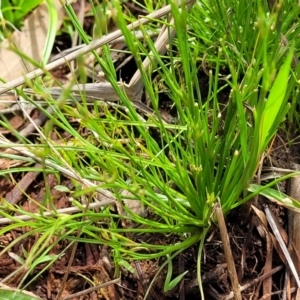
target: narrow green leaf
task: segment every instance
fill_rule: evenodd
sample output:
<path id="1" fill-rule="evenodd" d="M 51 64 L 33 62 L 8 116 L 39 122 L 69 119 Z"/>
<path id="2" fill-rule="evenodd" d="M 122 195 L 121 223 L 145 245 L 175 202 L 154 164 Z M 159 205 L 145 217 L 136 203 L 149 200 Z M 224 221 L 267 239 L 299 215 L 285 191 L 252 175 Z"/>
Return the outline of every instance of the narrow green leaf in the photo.
<path id="1" fill-rule="evenodd" d="M 167 255 L 168 265 L 168 270 L 167 275 L 165 281 L 164 288 L 164 292 L 166 292 L 172 290 L 182 279 L 188 272 L 189 271 L 186 271 L 183 273 L 179 275 L 172 280 L 171 279 L 173 270 L 172 261 L 172 260 L 169 255 Z"/>
<path id="2" fill-rule="evenodd" d="M 28 0 L 21 2 L 20 0 L 18 4 L 19 8 L 13 12 L 14 18 L 14 24 L 17 26 L 19 26 L 21 21 L 25 18 L 28 13 L 29 13 L 35 8 L 43 2 L 43 0 Z"/>
<path id="3" fill-rule="evenodd" d="M 295 211 L 300 212 L 300 206 L 298 201 L 283 193 L 279 191 L 272 188 L 267 187 L 262 189 L 262 185 L 251 184 L 248 189 L 248 191 L 253 192 L 259 191 L 259 194 L 265 197 L 271 201 L 293 211 Z"/>
<path id="4" fill-rule="evenodd" d="M 0 289 L 0 300 L 28 300 L 41 299 L 31 294 L 25 294 L 19 291 L 14 291 L 10 290 Z"/>
<path id="5" fill-rule="evenodd" d="M 58 20 L 58 13 L 52 0 L 47 0 L 46 2 L 48 10 L 49 16 L 49 23 L 46 40 L 43 52 L 42 61 L 45 65 L 48 61 L 50 57 L 56 35 Z"/>
<path id="6" fill-rule="evenodd" d="M 58 191 L 63 192 L 70 192 L 70 190 L 65 186 L 60 185 L 56 185 L 54 188 Z"/>
<path id="7" fill-rule="evenodd" d="M 49 254 L 51 255 L 47 255 L 36 258 L 38 259 L 33 263 L 36 265 L 50 261 L 52 261 L 56 260 L 59 256 L 60 255 Z"/>
<path id="8" fill-rule="evenodd" d="M 118 263 L 119 263 L 119 265 L 123 267 L 131 273 L 135 275 L 136 276 L 138 276 L 136 269 L 128 262 L 125 260 L 121 259 Z"/>
<path id="9" fill-rule="evenodd" d="M 0 16 L 2 15 L 5 20 L 4 22 L 5 24 L 5 21 L 9 21 L 10 23 L 14 24 L 15 18 L 13 11 L 13 8 L 9 1 L 10 0 L 2 0 L 0 3 L 1 4 L 0 11 L 1 11 Z"/>
<path id="10" fill-rule="evenodd" d="M 263 151 L 269 135 L 273 135 L 275 133 L 271 133 L 270 130 L 277 119 L 279 111 L 283 104 L 283 100 L 284 100 L 288 84 L 288 80 L 290 71 L 290 66 L 292 61 L 293 55 L 293 49 L 291 49 L 289 54 L 285 62 L 280 69 L 271 89 L 270 93 L 263 111 L 261 129 L 260 137 L 261 139 L 261 151 Z"/>

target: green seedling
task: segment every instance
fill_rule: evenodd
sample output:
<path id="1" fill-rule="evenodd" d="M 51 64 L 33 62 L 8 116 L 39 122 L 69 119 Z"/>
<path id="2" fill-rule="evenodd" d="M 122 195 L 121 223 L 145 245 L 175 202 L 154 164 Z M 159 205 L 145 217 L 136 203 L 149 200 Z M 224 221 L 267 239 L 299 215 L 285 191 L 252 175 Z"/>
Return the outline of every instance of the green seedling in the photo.
<path id="1" fill-rule="evenodd" d="M 166 292 L 172 290 L 183 278 L 188 272 L 189 271 L 186 271 L 178 276 L 171 280 L 172 276 L 173 270 L 172 260 L 169 255 L 167 255 L 168 267 L 168 269 L 164 285 L 164 292 Z"/>

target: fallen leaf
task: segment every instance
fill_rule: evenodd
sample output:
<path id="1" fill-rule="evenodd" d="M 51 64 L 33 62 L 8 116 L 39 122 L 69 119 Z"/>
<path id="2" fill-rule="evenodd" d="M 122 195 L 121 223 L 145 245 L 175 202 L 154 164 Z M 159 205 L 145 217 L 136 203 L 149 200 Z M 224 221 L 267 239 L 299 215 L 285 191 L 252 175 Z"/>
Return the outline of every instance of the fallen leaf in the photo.
<path id="1" fill-rule="evenodd" d="M 36 67 L 23 59 L 11 50 L 9 48 L 13 46 L 21 52 L 25 54 L 29 57 L 38 62 L 41 61 L 47 36 L 47 32 L 49 27 L 50 17 L 46 4 L 41 4 L 32 12 L 24 22 L 24 26 L 21 31 L 15 31 L 10 38 L 4 41 L 0 45 L 0 77 L 7 81 L 12 80 L 29 72 L 37 68 Z M 53 2 L 58 13 L 58 29 L 61 25 L 63 20 L 63 9 L 59 1 L 60 0 L 54 0 Z"/>

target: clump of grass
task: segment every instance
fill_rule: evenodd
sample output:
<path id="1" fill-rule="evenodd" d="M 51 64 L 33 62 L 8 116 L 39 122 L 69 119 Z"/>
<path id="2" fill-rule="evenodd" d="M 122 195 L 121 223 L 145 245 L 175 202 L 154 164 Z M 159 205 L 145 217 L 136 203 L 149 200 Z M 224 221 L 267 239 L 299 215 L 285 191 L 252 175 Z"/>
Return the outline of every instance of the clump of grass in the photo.
<path id="1" fill-rule="evenodd" d="M 66 93 L 57 101 L 47 95 L 46 99 L 53 110 L 51 114 L 39 106 L 49 119 L 46 127 L 45 138 L 41 137 L 41 150 L 31 150 L 38 145 L 27 144 L 30 151 L 35 154 L 36 160 L 42 163 L 44 172 L 53 172 L 60 178 L 59 172 L 62 168 L 73 171 L 78 177 L 97 183 L 86 187 L 82 182 L 74 179 L 74 190 L 70 192 L 75 204 L 82 207 L 82 212 L 67 216 L 57 214 L 53 217 L 33 216 L 34 222 L 20 221 L 1 210 L 0 214 L 13 219 L 14 224 L 0 229 L 0 235 L 14 228 L 29 227 L 36 233 L 51 232 L 57 243 L 63 239 L 71 241 L 105 244 L 113 248 L 115 264 L 122 267 L 128 259 L 148 259 L 177 254 L 199 242 L 198 269 L 205 236 L 211 223 L 215 221 L 214 209 L 215 203 L 220 203 L 224 214 L 253 197 L 261 189 L 250 187 L 251 193 L 246 194 L 263 154 L 276 133 L 288 110 L 288 103 L 295 90 L 299 67 L 293 68 L 291 77 L 290 67 L 297 47 L 295 10 L 285 11 L 282 1 L 271 11 L 259 1 L 246 8 L 241 1 L 228 2 L 208 1 L 197 2 L 189 14 L 184 5 L 179 9 L 176 1 L 171 1 L 173 22 L 164 21 L 165 25 L 176 28 L 176 40 L 171 44 L 167 59 L 169 63 L 159 55 L 151 39 L 147 39 L 145 28 L 141 27 L 145 34 L 145 43 L 140 43 L 129 31 L 119 3 L 113 2 L 119 26 L 123 32 L 126 42 L 140 69 L 147 96 L 156 115 L 145 117 L 138 113 L 122 87 L 118 84 L 108 48 L 104 49 L 101 59 L 94 53 L 106 76 L 120 97 L 120 105 L 113 110 L 96 101 L 90 110 L 83 94 L 82 103 Z M 96 212 L 79 204 L 83 196 L 87 202 L 94 202 L 98 191 L 109 191 L 109 195 L 119 203 L 124 213 L 113 213 L 108 206 Z M 138 241 L 137 237 L 149 232 L 155 234 L 174 234 L 185 237 L 177 245 L 157 245 Z M 166 124 L 159 112 L 159 92 L 162 83 L 177 114 L 174 123 Z M 41 257 L 50 258 L 48 254 L 51 247 L 43 234 L 42 247 L 26 260 L 26 267 L 36 265 Z M 66 131 L 72 138 L 64 144 L 54 144 L 47 133 L 54 129 Z M 151 218 L 145 218 L 123 204 L 128 199 L 139 201 L 143 207 L 151 213 Z M 208 70 L 208 90 L 204 95 L 198 78 L 200 63 Z M 160 76 L 160 82 L 153 81 L 152 72 L 143 69 L 141 63 L 145 55 L 151 59 L 151 68 Z M 119 228 L 122 221 L 132 222 L 136 227 Z M 70 117 L 78 120 L 78 128 L 74 129 L 69 121 Z M 228 90 L 228 99 L 221 101 L 220 96 L 224 89 Z M 5 206 L 9 210 L 29 214 L 19 208 Z M 90 132 L 87 137 L 82 137 L 80 132 L 83 127 Z M 43 88 L 37 80 L 33 86 L 37 91 Z M 82 40 L 89 42 L 83 31 L 79 30 Z M 66 102 L 67 97 L 75 102 L 71 106 Z M 51 196 L 49 192 L 45 203 L 51 203 Z M 283 37 L 290 42 L 282 47 Z M 9 251 L 10 245 L 1 252 Z M 42 213 L 46 206 L 40 206 Z M 296 31 L 289 30 L 293 25 Z M 29 267 L 28 274 L 33 270 Z M 200 270 L 198 274 L 201 283 Z"/>

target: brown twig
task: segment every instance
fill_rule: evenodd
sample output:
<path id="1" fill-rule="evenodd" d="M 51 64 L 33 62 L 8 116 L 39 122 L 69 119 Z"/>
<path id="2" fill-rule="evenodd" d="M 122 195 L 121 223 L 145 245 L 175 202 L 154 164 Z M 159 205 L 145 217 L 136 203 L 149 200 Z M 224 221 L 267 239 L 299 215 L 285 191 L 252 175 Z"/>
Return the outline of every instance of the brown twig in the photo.
<path id="1" fill-rule="evenodd" d="M 234 299 L 238 300 L 242 300 L 242 297 L 238 280 L 237 274 L 231 249 L 230 244 L 229 238 L 225 222 L 223 213 L 221 208 L 219 204 L 217 204 L 216 207 L 216 214 L 220 231 L 222 241 L 225 255 L 227 264 L 228 271 L 232 286 L 234 297 Z"/>
<path id="2" fill-rule="evenodd" d="M 12 190 L 5 194 L 5 200 L 11 204 L 16 204 L 20 201 L 22 196 L 26 191 L 27 189 L 36 178 L 38 176 L 39 172 L 38 171 L 34 172 L 29 172 L 25 174 L 21 180 L 17 183 L 16 184 Z M 41 168 L 41 164 L 37 164 L 33 167 L 36 168 Z"/>
<path id="3" fill-rule="evenodd" d="M 289 227 L 288 225 L 289 235 L 289 245 L 288 245 L 292 260 L 294 262 L 296 270 L 299 275 L 300 272 L 300 263 L 299 259 L 298 254 L 300 250 L 300 234 L 299 230 L 300 224 L 300 214 L 296 212 L 289 210 L 288 213 L 288 221 Z M 300 176 L 295 176 L 290 179 L 289 190 L 288 194 L 294 199 L 300 202 Z M 300 165 L 294 164 L 292 166 L 296 171 L 300 171 Z M 291 280 L 291 286 L 295 288 L 295 280 Z"/>
<path id="4" fill-rule="evenodd" d="M 118 37 L 122 36 L 122 30 L 117 30 L 100 39 L 92 42 L 88 45 L 61 58 L 51 63 L 46 65 L 43 69 L 40 68 L 20 77 L 5 84 L 0 87 L 0 94 L 7 92 L 25 83 L 25 80 L 31 80 L 43 74 L 47 71 L 51 70 L 59 66 L 75 59 L 79 56 L 81 56 L 98 48 L 113 41 Z M 127 28 L 130 30 L 137 28 L 144 24 L 150 23 L 155 19 L 159 18 L 171 12 L 171 4 L 164 7 L 136 21 L 128 25 Z M 190 0 L 185 2 L 186 5 L 196 0 Z M 177 4 L 181 7 L 181 2 Z"/>
<path id="5" fill-rule="evenodd" d="M 241 292 L 255 285 L 281 270 L 283 267 L 283 265 L 276 267 L 273 269 L 268 273 L 262 275 L 257 278 L 256 278 L 250 282 L 240 287 L 240 290 Z M 222 300 L 229 300 L 234 298 L 234 294 L 235 293 L 231 292 Z"/>
<path id="6" fill-rule="evenodd" d="M 263 274 L 267 274 L 268 273 L 272 270 L 273 250 L 273 245 L 271 237 L 269 232 L 265 229 L 266 245 L 266 256 L 265 263 L 263 271 Z M 272 277 L 270 276 L 264 280 L 263 283 L 263 295 L 269 295 L 271 296 L 267 297 L 269 296 L 266 296 L 265 300 L 271 300 L 272 286 Z"/>
<path id="7" fill-rule="evenodd" d="M 67 207 L 69 208 L 59 209 L 55 211 L 57 212 L 51 212 L 51 211 L 43 213 L 43 217 L 49 217 L 58 215 L 63 214 L 70 214 L 83 211 L 85 209 L 81 209 L 77 207 Z M 0 225 L 10 224 L 14 222 L 14 220 L 26 221 L 34 219 L 34 216 L 40 216 L 40 214 L 30 214 L 32 215 L 27 215 L 13 216 L 10 218 L 0 218 Z M 112 204 L 111 200 L 107 199 L 109 200 L 103 200 L 92 203 L 89 203 L 89 209 L 93 209 L 106 206 Z"/>
<path id="8" fill-rule="evenodd" d="M 118 278 L 113 280 L 112 280 L 103 284 L 98 285 L 93 287 L 79 292 L 68 296 L 62 299 L 63 300 L 67 300 L 82 296 L 92 292 L 108 286 L 114 284 L 116 284 L 120 282 L 120 278 Z"/>
<path id="9" fill-rule="evenodd" d="M 78 241 L 74 241 L 73 248 L 72 246 L 71 254 L 69 258 L 66 271 L 63 276 L 60 286 L 59 290 L 55 299 L 56 300 L 60 300 L 60 298 L 65 288 L 68 277 L 69 276 L 71 267 L 73 263 L 75 257 L 78 244 Z M 79 228 L 77 233 L 76 238 L 79 238 L 82 233 L 82 228 Z"/>

